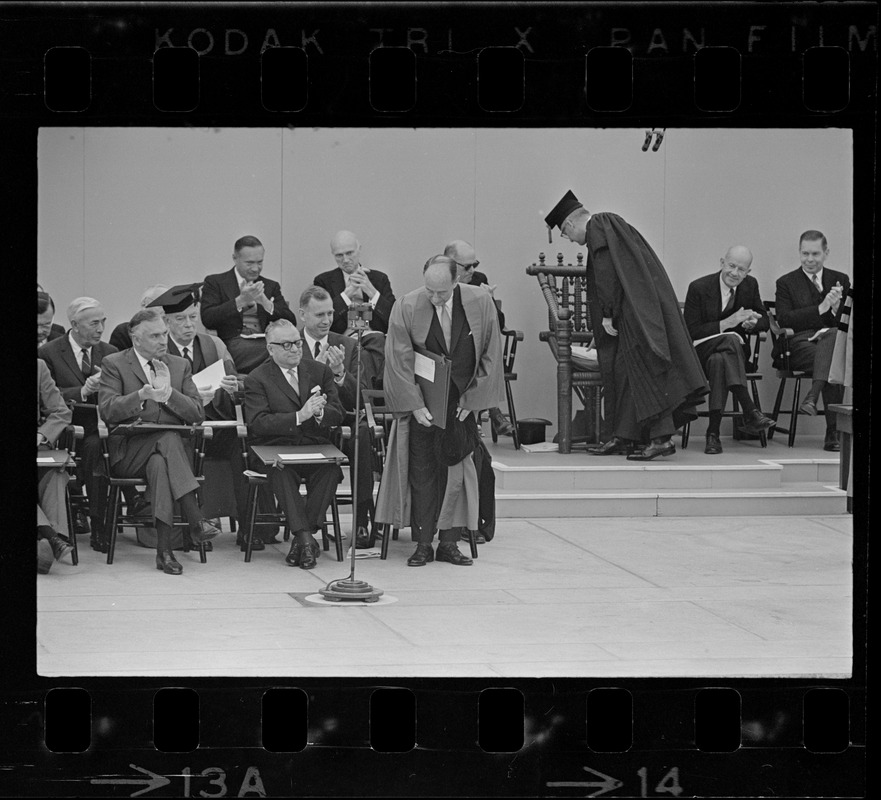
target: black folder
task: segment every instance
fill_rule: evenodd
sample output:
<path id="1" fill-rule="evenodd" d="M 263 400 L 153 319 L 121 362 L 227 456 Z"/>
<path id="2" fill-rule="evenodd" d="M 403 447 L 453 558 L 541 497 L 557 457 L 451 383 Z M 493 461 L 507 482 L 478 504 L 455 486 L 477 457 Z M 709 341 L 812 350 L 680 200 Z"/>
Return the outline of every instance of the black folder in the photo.
<path id="1" fill-rule="evenodd" d="M 416 374 L 416 383 L 421 389 L 425 405 L 432 417 L 432 424 L 440 428 L 444 429 L 446 425 L 449 390 L 451 375 L 451 360 L 445 356 L 433 353 L 421 347 L 414 347 L 415 354 L 424 356 L 434 362 L 434 380 L 431 381 L 420 375 Z"/>

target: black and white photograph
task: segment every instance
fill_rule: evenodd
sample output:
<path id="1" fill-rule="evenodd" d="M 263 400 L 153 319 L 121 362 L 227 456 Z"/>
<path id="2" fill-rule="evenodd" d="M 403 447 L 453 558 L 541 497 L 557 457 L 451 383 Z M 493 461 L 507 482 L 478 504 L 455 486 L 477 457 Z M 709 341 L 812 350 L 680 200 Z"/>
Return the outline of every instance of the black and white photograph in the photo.
<path id="1" fill-rule="evenodd" d="M 852 390 L 868 373 L 853 363 L 850 329 L 854 275 L 853 132 L 845 128 L 553 127 L 102 127 L 58 125 L 38 133 L 38 546 L 36 666 L 42 676 L 625 678 L 849 678 L 853 671 Z"/>

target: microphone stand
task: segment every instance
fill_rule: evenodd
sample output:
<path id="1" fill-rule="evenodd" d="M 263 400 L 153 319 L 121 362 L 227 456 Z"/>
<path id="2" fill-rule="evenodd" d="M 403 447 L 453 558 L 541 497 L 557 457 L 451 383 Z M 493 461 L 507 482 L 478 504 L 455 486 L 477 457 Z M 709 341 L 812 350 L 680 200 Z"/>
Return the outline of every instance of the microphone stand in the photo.
<path id="1" fill-rule="evenodd" d="M 377 602 L 383 591 L 372 587 L 369 583 L 356 579 L 355 574 L 357 527 L 357 517 L 359 464 L 361 376 L 362 333 L 369 319 L 370 309 L 354 309 L 350 310 L 350 324 L 355 328 L 357 336 L 356 369 L 356 386 L 353 461 L 350 467 L 350 475 L 352 487 L 352 505 L 353 533 L 350 546 L 350 573 L 346 578 L 330 581 L 319 593 L 327 600 L 335 602 L 348 601 Z"/>

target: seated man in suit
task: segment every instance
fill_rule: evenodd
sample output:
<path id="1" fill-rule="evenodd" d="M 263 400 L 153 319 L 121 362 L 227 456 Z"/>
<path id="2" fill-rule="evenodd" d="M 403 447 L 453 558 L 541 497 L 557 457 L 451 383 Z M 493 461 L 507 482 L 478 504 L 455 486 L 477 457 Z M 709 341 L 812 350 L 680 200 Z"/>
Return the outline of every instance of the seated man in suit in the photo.
<path id="1" fill-rule="evenodd" d="M 71 326 L 67 335 L 46 343 L 38 349 L 37 355 L 46 362 L 53 380 L 67 403 L 96 405 L 103 358 L 118 351 L 116 347 L 101 341 L 106 321 L 105 309 L 95 298 L 79 297 L 70 303 L 66 312 Z M 73 423 L 83 427 L 84 438 L 78 445 L 80 460 L 77 483 L 85 487 L 88 498 L 90 526 L 84 526 L 82 533 L 91 530 L 90 544 L 95 551 L 106 552 L 108 548 L 103 536 L 103 526 L 105 498 L 101 481 L 101 446 L 98 431 L 98 420 L 95 408 L 78 405 L 73 411 Z"/>
<path id="2" fill-rule="evenodd" d="M 312 284 L 300 296 L 299 314 L 302 324 L 301 334 L 304 340 L 303 359 L 324 363 L 331 369 L 342 407 L 351 414 L 355 412 L 356 395 L 357 341 L 352 337 L 332 332 L 330 328 L 334 313 L 333 303 L 327 291 Z M 373 495 L 373 453 L 371 437 L 365 422 L 359 426 L 358 467 L 358 504 L 355 515 L 356 546 L 362 548 L 373 547 L 375 532 L 368 534 L 368 517 L 372 518 L 374 512 Z M 343 450 L 354 463 L 354 436 L 344 443 Z M 362 362 L 361 390 L 371 388 Z"/>
<path id="3" fill-rule="evenodd" d="M 60 337 L 64 335 L 64 331 L 63 327 L 53 322 L 55 311 L 55 306 L 50 296 L 37 283 L 38 305 L 38 336 L 37 345 L 39 347 L 46 342 Z"/>
<path id="4" fill-rule="evenodd" d="M 42 468 L 39 472 L 37 514 L 38 560 L 38 571 L 44 574 L 48 572 L 53 559 L 60 560 L 72 553 L 72 547 L 60 536 L 68 533 L 66 513 L 66 489 L 69 479 L 66 469 Z M 37 428 L 37 449 L 52 449 L 56 441 L 71 420 L 71 412 L 54 382 L 44 361 L 37 358 L 38 409 Z"/>
<path id="5" fill-rule="evenodd" d="M 204 326 L 215 331 L 227 346 L 239 372 L 246 374 L 268 358 L 263 335 L 269 322 L 284 319 L 296 324 L 296 318 L 282 294 L 278 283 L 267 278 L 261 279 L 265 250 L 260 240 L 253 236 L 245 236 L 235 242 L 233 254 L 234 267 L 226 272 L 207 276 L 202 290 L 201 317 Z"/>
<path id="6" fill-rule="evenodd" d="M 844 306 L 842 302 L 850 290 L 850 282 L 847 274 L 824 267 L 829 251 L 826 238 L 819 230 L 809 230 L 802 234 L 799 241 L 800 267 L 780 277 L 776 283 L 776 305 L 777 321 L 781 327 L 794 329 L 795 333 L 789 340 L 790 357 L 789 365 L 792 370 L 802 370 L 813 376 L 812 384 L 800 407 L 800 414 L 817 415 L 817 403 L 821 392 L 826 406 L 826 428 L 824 449 L 833 452 L 840 451 L 835 414 L 827 409 L 830 404 L 840 403 L 843 397 L 843 386 L 829 383 L 828 379 L 838 322 Z M 782 353 L 774 351 L 775 367 L 782 368 Z"/>
<path id="7" fill-rule="evenodd" d="M 217 361 L 223 361 L 225 373 L 218 385 L 204 388 L 197 387 L 203 404 L 206 420 L 236 420 L 235 397 L 239 387 L 236 375 L 236 366 L 223 341 L 217 337 L 206 333 L 197 333 L 197 324 L 199 319 L 198 284 L 193 285 L 174 287 L 148 303 L 148 307 L 161 307 L 169 333 L 168 342 L 168 354 L 188 359 L 194 376 Z M 205 449 L 206 458 L 222 460 L 229 463 L 235 497 L 236 514 L 239 524 L 236 544 L 245 548 L 246 526 L 248 522 L 248 486 L 243 473 L 245 466 L 236 430 L 227 428 L 215 430 Z M 251 549 L 264 549 L 263 539 L 255 538 Z M 206 543 L 206 548 L 210 549 L 210 543 Z"/>
<path id="8" fill-rule="evenodd" d="M 706 435 L 705 454 L 721 454 L 722 447 L 719 437 L 721 420 L 729 391 L 734 395 L 743 411 L 744 431 L 755 436 L 773 427 L 773 421 L 758 410 L 749 395 L 744 365 L 750 352 L 747 343 L 750 334 L 768 329 L 769 322 L 756 279 L 749 274 L 753 256 L 747 247 L 733 245 L 720 260 L 720 270 L 691 282 L 687 291 L 684 310 L 685 322 L 710 385 L 709 406 L 709 422 Z"/>
<path id="9" fill-rule="evenodd" d="M 191 458 L 182 441 L 180 433 L 174 430 L 154 431 L 129 435 L 114 435 L 112 427 L 139 419 L 145 422 L 175 425 L 200 423 L 205 418 L 201 399 L 192 379 L 188 360 L 167 354 L 167 328 L 162 315 L 150 308 L 135 313 L 130 323 L 131 349 L 109 355 L 104 359 L 99 390 L 100 417 L 111 427 L 109 445 L 110 467 L 116 476 L 145 478 L 157 536 L 156 568 L 168 574 L 181 574 L 182 569 L 171 548 L 174 502 L 178 502 L 190 526 L 190 537 L 197 543 L 209 540 L 221 532 L 203 517 L 196 495 L 198 484 L 193 474 Z"/>
<path id="10" fill-rule="evenodd" d="M 342 334 L 349 333 L 348 308 L 354 303 L 370 303 L 373 312 L 369 330 L 387 333 L 389 317 L 395 298 L 387 275 L 378 270 L 362 266 L 360 260 L 360 244 L 354 234 L 344 230 L 336 233 L 331 241 L 331 250 L 338 266 L 315 277 L 314 284 L 323 288 L 330 294 L 334 305 L 334 316 L 331 331 Z"/>
<path id="11" fill-rule="evenodd" d="M 494 296 L 495 285 L 490 285 L 487 276 L 476 269 L 480 262 L 472 245 L 463 240 L 454 240 L 445 247 L 443 254 L 453 259 L 457 267 L 459 284 L 466 284 L 485 287 L 490 294 Z M 514 428 L 511 422 L 504 417 L 499 407 L 489 408 L 490 421 L 497 435 L 512 436 Z M 498 303 L 496 304 L 500 331 L 505 329 L 505 317 Z"/>
<path id="12" fill-rule="evenodd" d="M 253 445 L 304 445 L 329 443 L 330 428 L 341 424 L 344 414 L 332 371 L 326 364 L 302 358 L 304 341 L 296 327 L 285 319 L 268 324 L 266 331 L 266 346 L 270 359 L 258 367 L 245 378 L 244 413 Z M 284 561 L 289 565 L 307 569 L 314 568 L 321 549 L 313 536 L 320 528 L 342 475 L 340 468 L 334 464 L 306 464 L 270 467 L 268 471 L 269 483 L 280 502 L 293 536 L 290 550 Z M 304 503 L 299 491 L 301 479 L 306 483 L 307 497 Z"/>

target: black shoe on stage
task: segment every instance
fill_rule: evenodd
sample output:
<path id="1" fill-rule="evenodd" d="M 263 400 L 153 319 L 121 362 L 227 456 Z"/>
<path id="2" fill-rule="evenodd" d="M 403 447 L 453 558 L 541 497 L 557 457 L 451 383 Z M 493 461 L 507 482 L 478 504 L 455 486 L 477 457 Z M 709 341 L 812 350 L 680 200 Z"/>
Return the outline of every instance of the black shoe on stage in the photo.
<path id="1" fill-rule="evenodd" d="M 634 452 L 627 456 L 627 460 L 640 461 L 649 461 L 659 456 L 668 456 L 676 453 L 676 448 L 671 438 L 662 442 L 652 441 L 645 449 L 640 452 Z"/>
<path id="2" fill-rule="evenodd" d="M 456 565 L 473 565 L 472 559 L 466 556 L 460 551 L 455 543 L 449 543 L 445 542 L 439 544 L 435 555 L 437 561 L 450 563 Z"/>
<path id="3" fill-rule="evenodd" d="M 104 541 L 102 537 L 94 533 L 90 537 L 90 547 L 97 552 L 106 553 L 109 551 L 109 543 Z"/>
<path id="4" fill-rule="evenodd" d="M 831 452 L 840 452 L 840 443 L 838 438 L 837 431 L 831 434 L 827 432 L 824 443 L 823 450 Z"/>
<path id="5" fill-rule="evenodd" d="M 799 413 L 805 415 L 816 416 L 818 412 L 817 411 L 816 399 L 808 395 L 802 402 L 799 407 Z"/>
<path id="6" fill-rule="evenodd" d="M 375 547 L 375 535 L 367 532 L 366 528 L 359 526 L 356 533 L 355 542 L 356 549 L 369 549 Z"/>
<path id="7" fill-rule="evenodd" d="M 84 510 L 78 508 L 74 515 L 74 522 L 73 527 L 76 534 L 81 535 L 90 533 L 91 531 L 90 521 Z"/>
<path id="8" fill-rule="evenodd" d="M 744 423 L 740 428 L 741 431 L 751 435 L 759 435 L 764 432 L 775 426 L 774 420 L 762 414 L 758 409 L 754 409 L 750 414 L 744 417 Z"/>
<path id="9" fill-rule="evenodd" d="M 606 442 L 592 448 L 588 448 L 587 452 L 592 455 L 604 456 L 607 455 L 627 455 L 633 451 L 633 445 L 630 441 L 614 436 Z"/>
<path id="10" fill-rule="evenodd" d="M 478 531 L 474 533 L 474 539 L 476 544 L 485 544 L 487 540 L 486 539 L 483 533 Z M 470 536 L 467 529 L 460 534 L 460 541 L 470 542 Z"/>
<path id="11" fill-rule="evenodd" d="M 156 568 L 170 575 L 178 575 L 182 573 L 182 568 L 181 563 L 177 562 L 171 550 L 164 550 L 157 553 L 156 560 Z"/>
<path id="12" fill-rule="evenodd" d="M 706 443 L 704 453 L 707 454 L 721 454 L 723 450 L 718 434 L 708 433 L 706 436 Z"/>
<path id="13" fill-rule="evenodd" d="M 252 536 L 252 551 L 260 551 L 265 549 L 265 544 L 258 536 Z M 247 540 L 245 536 L 241 535 L 236 538 L 236 544 L 242 552 L 247 552 Z"/>
<path id="14" fill-rule="evenodd" d="M 196 544 L 207 542 L 221 533 L 221 529 L 208 520 L 203 518 L 195 525 L 191 527 L 190 534 L 192 541 Z"/>
<path id="15" fill-rule="evenodd" d="M 412 555 L 407 559 L 407 565 L 415 567 L 423 566 L 430 562 L 434 561 L 435 555 L 431 544 L 423 544 L 419 543 Z"/>

